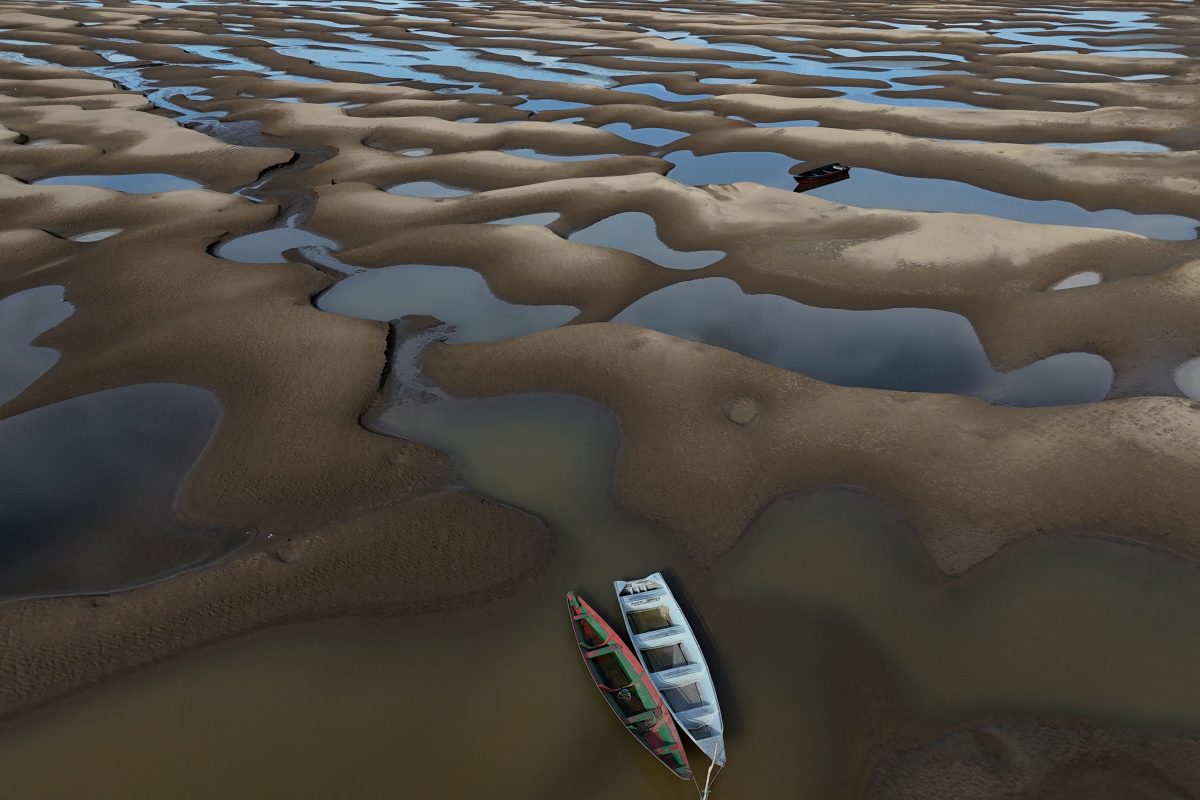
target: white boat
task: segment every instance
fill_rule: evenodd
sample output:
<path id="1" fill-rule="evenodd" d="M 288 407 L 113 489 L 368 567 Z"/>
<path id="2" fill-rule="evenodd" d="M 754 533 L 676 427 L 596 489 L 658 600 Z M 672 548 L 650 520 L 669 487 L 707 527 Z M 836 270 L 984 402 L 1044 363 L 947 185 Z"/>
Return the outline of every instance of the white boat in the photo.
<path id="1" fill-rule="evenodd" d="M 723 722 L 712 678 L 695 634 L 661 574 L 655 573 L 641 580 L 613 582 L 630 639 L 630 644 L 679 725 L 718 768 L 725 764 L 725 752 Z"/>

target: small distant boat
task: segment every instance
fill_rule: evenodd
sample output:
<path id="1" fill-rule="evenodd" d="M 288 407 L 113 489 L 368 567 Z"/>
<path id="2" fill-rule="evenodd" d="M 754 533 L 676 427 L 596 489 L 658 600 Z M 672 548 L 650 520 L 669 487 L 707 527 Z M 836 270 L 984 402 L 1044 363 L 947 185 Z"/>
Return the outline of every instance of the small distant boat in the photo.
<path id="1" fill-rule="evenodd" d="M 635 655 L 614 630 L 581 598 L 573 592 L 567 594 L 567 602 L 578 645 L 589 673 L 609 705 L 629 731 L 661 762 L 682 780 L 690 780 L 692 775 L 681 738 L 666 704 Z"/>
<path id="2" fill-rule="evenodd" d="M 834 163 L 793 175 L 797 183 L 794 192 L 804 192 L 822 186 L 844 180 L 850 177 L 850 167 L 837 163 Z"/>
<path id="3" fill-rule="evenodd" d="M 718 768 L 726 761 L 723 721 L 711 675 L 693 630 L 661 574 L 655 573 L 641 580 L 614 583 L 633 649 L 676 720 L 701 751 L 705 753 Z"/>

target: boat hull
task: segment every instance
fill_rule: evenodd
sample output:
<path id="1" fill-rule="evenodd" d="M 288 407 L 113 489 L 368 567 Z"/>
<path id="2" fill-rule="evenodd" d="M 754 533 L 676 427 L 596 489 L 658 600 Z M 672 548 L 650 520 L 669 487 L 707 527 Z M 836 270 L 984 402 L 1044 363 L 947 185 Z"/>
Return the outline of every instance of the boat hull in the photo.
<path id="1" fill-rule="evenodd" d="M 692 628 L 662 575 L 656 572 L 646 578 L 630 582 L 618 581 L 614 584 L 633 650 L 655 686 L 663 694 L 666 705 L 685 734 L 719 767 L 725 764 L 725 753 L 723 720 L 710 672 Z"/>
<path id="2" fill-rule="evenodd" d="M 802 193 L 817 188 L 845 180 L 851 176 L 848 170 L 827 176 L 812 178 L 796 178 L 797 184 L 793 192 Z"/>
<path id="3" fill-rule="evenodd" d="M 600 617 L 588 603 L 574 593 L 567 593 L 567 604 L 576 641 L 588 672 L 607 703 L 623 724 L 656 758 L 681 779 L 690 780 L 692 776 L 681 737 L 666 704 L 637 657 L 611 626 Z"/>

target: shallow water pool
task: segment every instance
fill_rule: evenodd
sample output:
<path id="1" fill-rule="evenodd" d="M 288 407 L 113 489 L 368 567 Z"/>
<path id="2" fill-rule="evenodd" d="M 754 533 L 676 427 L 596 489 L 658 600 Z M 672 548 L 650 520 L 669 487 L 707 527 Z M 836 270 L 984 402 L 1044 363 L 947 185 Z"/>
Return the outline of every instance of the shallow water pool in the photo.
<path id="1" fill-rule="evenodd" d="M 34 346 L 30 343 L 43 333 L 58 325 L 70 316 L 74 309 L 70 303 L 65 302 L 63 286 L 43 286 L 22 291 L 0 299 L 0 407 L 16 397 L 54 365 L 59 357 L 58 352 L 50 348 Z"/>
<path id="2" fill-rule="evenodd" d="M 221 413 L 220 403 L 206 390 L 174 384 L 147 384 L 113 389 L 67 400 L 0 421 L 0 483 L 6 487 L 6 501 L 0 505 L 0 600 L 34 596 L 108 592 L 142 584 L 221 557 L 247 541 L 243 531 L 215 530 L 184 522 L 174 513 L 175 495 L 211 437 Z"/>
<path id="3" fill-rule="evenodd" d="M 33 182 L 38 185 L 83 185 L 109 189 L 129 193 L 153 193 L 204 188 L 200 182 L 165 173 L 133 173 L 131 174 L 97 175 L 67 175 L 41 179 Z"/>
<path id="4" fill-rule="evenodd" d="M 416 197 L 433 198 L 459 197 L 473 194 L 475 190 L 456 187 L 434 181 L 414 181 L 395 185 L 387 189 L 389 193 Z"/>
<path id="5" fill-rule="evenodd" d="M 713 277 L 674 284 L 641 298 L 612 319 L 723 348 L 833 384 L 916 392 L 932 392 L 968 395 L 1007 405 L 1030 406 L 1099 402 L 1110 390 L 1114 371 L 1103 357 L 1087 353 L 1062 353 L 1005 374 L 993 369 L 971 323 L 959 314 L 931 308 L 896 308 L 876 310 L 852 310 L 812 307 L 775 294 L 745 294 L 732 279 Z"/>
<path id="6" fill-rule="evenodd" d="M 1070 202 L 1058 200 L 1030 200 L 987 190 L 963 182 L 939 179 L 907 177 L 870 169 L 854 168 L 848 180 L 811 190 L 806 194 L 835 202 L 862 207 L 915 211 L 953 212 L 981 214 L 1032 223 L 1089 227 L 1122 230 L 1158 239 L 1183 240 L 1196 238 L 1199 221 L 1188 217 L 1166 214 L 1138 214 L 1118 209 L 1088 210 Z"/>
<path id="7" fill-rule="evenodd" d="M 299 228 L 281 227 L 244 235 L 227 240 L 214 250 L 214 255 L 227 260 L 245 263 L 284 263 L 288 260 L 284 255 L 285 251 L 302 247 L 316 246 L 336 249 L 339 245 L 336 241 Z"/>
<path id="8" fill-rule="evenodd" d="M 476 342 L 512 337 L 556 327 L 566 323 L 579 312 L 575 307 L 560 305 L 522 305 L 507 302 L 495 296 L 481 274 L 473 269 L 451 266 L 407 264 L 363 270 L 341 280 L 317 298 L 316 305 L 321 310 L 348 316 L 384 321 L 394 320 L 407 315 L 431 315 L 455 326 L 449 341 L 460 342 Z"/>
<path id="9" fill-rule="evenodd" d="M 571 234 L 569 240 L 581 243 L 621 249 L 670 269 L 699 269 L 718 261 L 726 255 L 723 251 L 709 250 L 683 251 L 672 248 L 659 237 L 654 218 L 642 212 L 623 212 L 605 218 Z"/>

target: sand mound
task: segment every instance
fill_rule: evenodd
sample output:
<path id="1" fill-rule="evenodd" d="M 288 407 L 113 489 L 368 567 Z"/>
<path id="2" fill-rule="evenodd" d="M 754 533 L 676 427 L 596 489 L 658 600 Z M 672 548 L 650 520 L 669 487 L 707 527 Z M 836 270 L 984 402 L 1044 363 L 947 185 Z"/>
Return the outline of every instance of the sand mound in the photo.
<path id="1" fill-rule="evenodd" d="M 281 533 L 264 542 L 267 550 L 113 598 L 36 600 L 6 607 L 0 618 L 0 638 L 7 643 L 0 655 L 0 718 L 14 716 L 96 683 L 199 646 L 269 625 L 364 612 L 409 613 L 450 607 L 508 590 L 536 574 L 549 553 L 550 541 L 545 529 L 532 518 L 461 492 L 443 492 L 365 514 L 326 528 L 319 536 L 296 539 Z"/>
<path id="2" fill-rule="evenodd" d="M 1177 399 L 1143 399 L 1050 409 L 1012 409 L 965 398 L 837 388 L 715 348 L 628 326 L 606 324 L 571 327 L 495 343 L 434 347 L 424 359 L 431 376 L 451 391 L 476 396 L 562 390 L 601 401 L 619 415 L 624 443 L 614 484 L 619 499 L 626 507 L 685 536 L 688 543 L 711 556 L 725 551 L 762 507 L 782 493 L 828 483 L 863 486 L 895 502 L 916 525 L 938 564 L 948 572 L 961 572 L 1015 541 L 1044 532 L 1094 530 L 1169 546 L 1192 557 L 1200 554 L 1189 487 L 1200 479 L 1200 404 Z M 759 414 L 746 425 L 728 418 L 727 405 L 753 399 Z M 1152 493 L 1157 501 L 1149 508 L 1138 501 Z M 579 366 L 580 353 L 587 353 L 587 368 Z"/>

